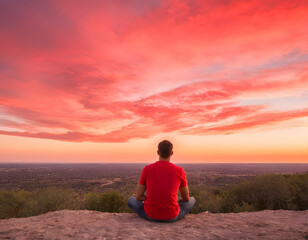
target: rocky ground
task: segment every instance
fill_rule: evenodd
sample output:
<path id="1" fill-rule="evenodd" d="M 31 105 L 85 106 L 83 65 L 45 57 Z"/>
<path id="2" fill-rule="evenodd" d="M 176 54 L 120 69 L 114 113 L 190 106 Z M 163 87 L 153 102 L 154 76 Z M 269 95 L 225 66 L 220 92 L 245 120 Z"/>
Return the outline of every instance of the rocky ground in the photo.
<path id="1" fill-rule="evenodd" d="M 220 214 L 203 213 L 187 215 L 184 219 L 174 223 L 163 223 L 149 222 L 139 218 L 136 214 L 124 213 L 105 213 L 85 210 L 79 211 L 62 210 L 28 218 L 17 218 L 0 220 L 0 239 L 289 239 L 308 239 L 308 211 L 287 211 L 285 210 L 236 213 Z"/>

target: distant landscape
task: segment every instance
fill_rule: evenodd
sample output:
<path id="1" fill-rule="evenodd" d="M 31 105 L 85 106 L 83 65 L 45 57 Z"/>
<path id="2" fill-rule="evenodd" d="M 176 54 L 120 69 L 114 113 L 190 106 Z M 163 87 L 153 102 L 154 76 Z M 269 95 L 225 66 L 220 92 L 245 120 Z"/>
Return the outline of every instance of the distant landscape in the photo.
<path id="1" fill-rule="evenodd" d="M 146 164 L 63 164 L 1 163 L 0 168 L 0 218 L 21 217 L 30 216 L 61 209 L 86 209 L 107 212 L 132 212 L 126 205 L 126 199 L 134 193 L 142 170 Z M 192 213 L 208 211 L 213 212 L 231 212 L 254 211 L 269 209 L 281 209 L 304 210 L 308 209 L 308 164 L 177 164 L 185 169 L 189 185 L 190 194 L 197 199 L 197 203 Z"/>
<path id="2" fill-rule="evenodd" d="M 102 192 L 110 190 L 116 190 L 125 193 L 126 195 L 133 194 L 142 170 L 146 164 L 138 164 L 128 163 L 117 164 L 113 163 L 99 164 L 79 164 L 65 163 L 59 164 L 43 163 L 39 164 L 35 163 L 2 163 L 0 166 L 0 190 L 15 191 L 20 190 L 35 191 L 46 187 L 69 188 L 81 193 L 90 192 L 88 191 Z M 183 167 L 186 173 L 190 188 L 198 187 L 206 189 L 219 187 L 224 188 L 228 188 L 234 184 L 253 179 L 257 175 L 275 173 L 289 174 L 304 173 L 308 173 L 308 164 L 256 164 L 252 163 L 246 164 L 214 164 L 177 164 Z"/>

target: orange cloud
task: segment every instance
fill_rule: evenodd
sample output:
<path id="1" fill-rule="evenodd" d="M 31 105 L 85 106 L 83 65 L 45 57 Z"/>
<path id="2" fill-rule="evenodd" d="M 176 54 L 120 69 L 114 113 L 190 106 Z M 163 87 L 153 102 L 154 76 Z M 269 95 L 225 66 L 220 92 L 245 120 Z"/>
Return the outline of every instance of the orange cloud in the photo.
<path id="1" fill-rule="evenodd" d="M 305 1 L 196 1 L 115 1 L 111 2 L 94 1 L 86 5 L 81 1 L 75 1 L 73 5 L 62 1 L 37 1 L 21 4 L 13 0 L 0 3 L 0 33 L 1 37 L 0 54 L 0 134 L 67 141 L 121 142 L 136 138 L 150 138 L 160 133 L 177 132 L 183 134 L 225 134 L 268 125 L 274 126 L 280 122 L 307 116 L 308 72 L 308 34 L 306 29 L 308 5 Z M 273 104 L 286 96 L 292 99 L 290 109 L 286 110 L 283 104 Z M 259 104 L 257 100 L 268 99 L 268 104 Z M 242 103 L 251 99 L 251 104 Z"/>

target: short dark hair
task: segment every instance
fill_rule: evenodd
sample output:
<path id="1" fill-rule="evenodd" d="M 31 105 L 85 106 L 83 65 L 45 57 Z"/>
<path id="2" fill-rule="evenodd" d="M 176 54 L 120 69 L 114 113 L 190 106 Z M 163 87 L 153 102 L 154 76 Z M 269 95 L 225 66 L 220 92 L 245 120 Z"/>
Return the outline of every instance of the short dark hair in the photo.
<path id="1" fill-rule="evenodd" d="M 168 158 L 170 156 L 173 149 L 173 145 L 170 141 L 166 140 L 162 140 L 164 141 L 161 141 L 158 145 L 159 156 L 162 158 Z"/>

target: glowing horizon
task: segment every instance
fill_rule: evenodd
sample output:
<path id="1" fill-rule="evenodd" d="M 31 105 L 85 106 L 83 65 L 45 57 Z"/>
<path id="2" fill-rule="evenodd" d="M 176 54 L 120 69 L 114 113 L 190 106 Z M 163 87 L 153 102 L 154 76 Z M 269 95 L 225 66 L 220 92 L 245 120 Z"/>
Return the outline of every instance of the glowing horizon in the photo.
<path id="1" fill-rule="evenodd" d="M 0 2 L 0 128 L 0 162 L 151 162 L 157 159 L 156 148 L 159 140 L 168 139 L 174 143 L 175 151 L 172 162 L 289 162 L 308 163 L 308 32 L 306 27 L 308 20 L 308 2 L 288 0 L 282 1 L 201 1 L 195 0 L 139 1 L 135 0 L 99 1 L 94 0 L 88 3 L 81 1 L 35 1 L 21 2 L 12 0 Z"/>

